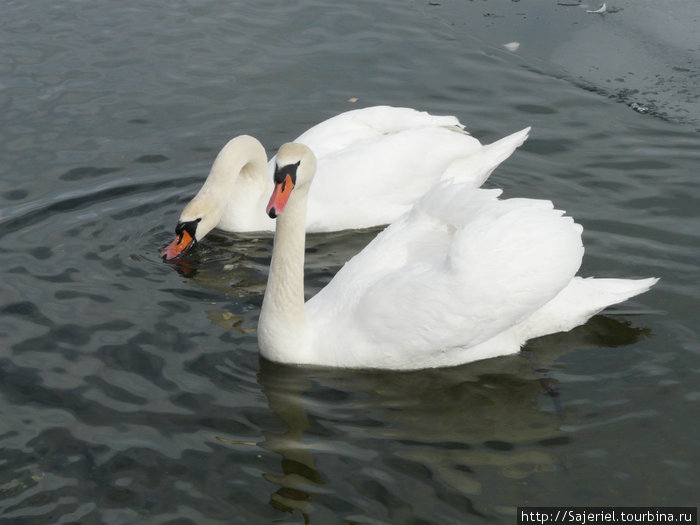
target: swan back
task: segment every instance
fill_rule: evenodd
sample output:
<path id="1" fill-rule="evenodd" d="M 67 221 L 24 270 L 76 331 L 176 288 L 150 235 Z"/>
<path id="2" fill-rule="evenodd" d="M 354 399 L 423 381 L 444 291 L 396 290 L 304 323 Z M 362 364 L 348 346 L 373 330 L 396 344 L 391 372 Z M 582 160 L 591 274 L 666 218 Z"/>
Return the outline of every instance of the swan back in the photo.
<path id="1" fill-rule="evenodd" d="M 294 142 L 304 143 L 311 147 L 318 158 L 337 152 L 354 145 L 365 142 L 419 128 L 446 128 L 468 135 L 463 126 L 455 116 L 438 116 L 410 108 L 383 106 L 374 106 L 348 111 L 332 117 L 314 126 L 296 138 Z M 471 141 L 478 143 L 475 138 Z"/>

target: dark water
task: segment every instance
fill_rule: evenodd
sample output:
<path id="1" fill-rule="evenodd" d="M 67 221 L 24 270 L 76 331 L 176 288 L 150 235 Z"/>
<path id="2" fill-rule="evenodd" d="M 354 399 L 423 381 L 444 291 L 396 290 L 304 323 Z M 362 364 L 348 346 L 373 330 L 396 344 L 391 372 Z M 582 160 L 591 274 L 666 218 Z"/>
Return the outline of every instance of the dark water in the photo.
<path id="1" fill-rule="evenodd" d="M 697 107 L 698 41 L 691 0 L 655 12 L 649 2 L 621 1 L 605 16 L 587 14 L 578 2 L 359 2 L 347 4 L 303 0 L 298 2 L 4 2 L 0 22 L 0 261 L 0 523 L 206 524 L 211 523 L 513 523 L 517 505 L 698 505 L 698 417 L 700 360 L 697 329 L 700 135 Z M 179 268 L 161 263 L 157 251 L 169 241 L 180 210 L 197 189 L 216 152 L 228 138 L 243 132 L 258 136 L 271 152 L 316 122 L 344 110 L 383 102 L 457 115 L 484 142 L 532 124 L 531 140 L 491 177 L 508 195 L 550 198 L 582 223 L 587 250 L 582 275 L 662 278 L 657 287 L 570 332 L 530 342 L 524 354 L 441 370 L 401 373 L 329 371 L 275 365 L 258 358 L 255 330 L 271 247 L 270 237 L 215 233 Z M 376 234 L 376 230 L 309 236 L 307 289 L 311 295 Z M 674 8 L 673 28 L 686 21 L 684 37 L 676 42 L 654 24 Z M 501 46 L 512 40 L 523 44 L 514 54 Z"/>

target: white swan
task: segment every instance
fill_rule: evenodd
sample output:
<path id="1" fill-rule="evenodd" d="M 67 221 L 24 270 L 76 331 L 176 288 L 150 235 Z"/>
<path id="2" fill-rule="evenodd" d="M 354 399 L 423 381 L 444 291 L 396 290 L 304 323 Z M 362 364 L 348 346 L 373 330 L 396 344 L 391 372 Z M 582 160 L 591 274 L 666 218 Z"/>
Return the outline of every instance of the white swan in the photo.
<path id="1" fill-rule="evenodd" d="M 266 209 L 271 217 L 278 216 L 269 276 L 258 326 L 258 339 L 261 355 L 271 360 L 289 363 L 342 367 L 408 369 L 448 366 L 516 352 L 527 339 L 573 328 L 606 307 L 648 290 L 658 279 L 599 279 L 575 277 L 584 251 L 581 239 L 582 228 L 546 200 L 520 199 L 499 200 L 500 190 L 475 189 L 466 183 L 448 181 L 440 184 L 416 202 L 415 206 L 376 237 L 364 250 L 350 260 L 324 289 L 305 304 L 303 279 L 306 208 L 315 167 L 314 154 L 305 146 L 293 143 L 281 146 L 277 158 L 274 192 Z"/>
<path id="2" fill-rule="evenodd" d="M 318 159 L 318 172 L 314 186 L 310 193 L 306 227 L 309 232 L 321 232 L 388 224 L 410 208 L 414 201 L 441 180 L 455 178 L 479 187 L 491 170 L 510 155 L 526 139 L 528 130 L 524 130 L 488 146 L 483 146 L 466 132 L 455 116 L 435 116 L 412 109 L 378 106 L 343 113 L 314 126 L 296 139 L 313 149 Z M 243 136 L 232 139 L 219 153 L 204 184 L 197 195 L 183 210 L 176 229 L 176 240 L 161 253 L 166 260 L 177 257 L 216 227 L 228 231 L 272 231 L 274 223 L 264 214 L 264 207 L 273 188 L 272 177 L 274 158 L 268 164 L 264 147 L 252 137 Z M 491 168 L 474 177 L 474 153 L 480 153 L 479 162 L 487 163 Z"/>

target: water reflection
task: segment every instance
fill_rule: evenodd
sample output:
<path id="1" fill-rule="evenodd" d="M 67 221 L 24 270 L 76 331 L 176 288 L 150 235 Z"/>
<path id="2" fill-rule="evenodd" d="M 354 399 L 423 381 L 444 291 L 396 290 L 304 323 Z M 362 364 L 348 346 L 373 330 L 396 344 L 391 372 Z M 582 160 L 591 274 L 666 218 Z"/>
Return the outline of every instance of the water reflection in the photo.
<path id="1" fill-rule="evenodd" d="M 255 233 L 230 233 L 214 229 L 205 240 L 181 258 L 164 263 L 185 278 L 192 279 L 192 283 L 219 291 L 230 297 L 244 297 L 256 294 L 263 294 L 272 250 L 272 234 L 263 232 Z M 312 295 L 326 284 L 345 263 L 364 248 L 384 227 L 379 227 L 360 230 L 350 230 L 328 233 L 307 235 L 305 265 L 305 279 L 308 296 Z M 162 247 L 161 244 L 153 246 L 154 252 Z M 168 234 L 167 241 L 162 241 L 163 247 L 171 239 Z"/>
<path id="2" fill-rule="evenodd" d="M 286 424 L 286 432 L 263 431 L 262 447 L 281 456 L 281 472 L 266 472 L 263 477 L 277 486 L 270 498 L 271 506 L 289 513 L 299 511 L 308 524 L 311 504 L 317 499 L 340 498 L 349 493 L 345 486 L 372 477 L 377 485 L 366 490 L 374 498 L 388 490 L 394 498 L 403 494 L 404 504 L 412 508 L 416 500 L 430 498 L 437 484 L 457 498 L 475 515 L 481 515 L 471 499 L 483 492 L 484 471 L 492 471 L 498 476 L 521 481 L 536 472 L 567 471 L 567 447 L 575 437 L 562 424 L 576 422 L 577 413 L 567 409 L 565 387 L 562 393 L 561 414 L 549 392 L 543 389 L 542 375 L 556 386 L 557 359 L 574 350 L 631 344 L 648 334 L 645 330 L 609 317 L 599 316 L 571 332 L 538 339 L 529 344 L 527 350 L 536 356 L 537 368 L 533 368 L 533 361 L 520 355 L 492 359 L 452 368 L 408 372 L 356 371 L 298 367 L 278 364 L 261 358 L 258 379 L 272 411 Z M 382 487 L 405 479 L 405 488 Z M 354 465 L 355 472 L 348 472 L 342 465 Z"/>
<path id="3" fill-rule="evenodd" d="M 288 427 L 282 434 L 263 430 L 264 440 L 262 447 L 278 454 L 282 457 L 281 464 L 282 473 L 265 473 L 265 479 L 280 487 L 270 496 L 270 504 L 277 509 L 287 512 L 299 511 L 308 524 L 308 504 L 316 487 L 324 483 L 322 476 L 316 468 L 312 451 L 306 448 L 302 443 L 302 436 L 309 426 L 309 419 L 302 400 L 303 393 L 312 387 L 311 380 L 303 376 L 303 370 L 292 367 L 279 366 L 261 359 L 263 368 L 258 376 L 268 400 L 269 406 Z"/>

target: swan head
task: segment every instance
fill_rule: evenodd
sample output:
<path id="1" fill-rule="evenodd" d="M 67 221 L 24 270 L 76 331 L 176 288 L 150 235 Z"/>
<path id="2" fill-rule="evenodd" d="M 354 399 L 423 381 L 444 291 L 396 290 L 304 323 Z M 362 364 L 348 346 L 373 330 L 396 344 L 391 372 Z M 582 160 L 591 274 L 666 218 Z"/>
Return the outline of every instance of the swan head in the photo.
<path id="1" fill-rule="evenodd" d="M 222 206 L 216 196 L 200 192 L 184 209 L 176 226 L 175 230 L 176 238 L 161 253 L 161 257 L 165 260 L 171 260 L 182 255 L 197 244 L 202 239 L 219 223 L 222 213 Z"/>
<path id="2" fill-rule="evenodd" d="M 267 158 L 262 144 L 253 137 L 242 135 L 230 140 L 219 153 L 204 184 L 197 195 L 189 202 L 182 212 L 175 230 L 176 235 L 175 240 L 161 252 L 161 256 L 165 261 L 177 258 L 193 247 L 218 225 L 221 220 L 227 202 L 238 179 L 243 172 L 250 172 L 250 176 L 264 178 Z"/>
<path id="3" fill-rule="evenodd" d="M 280 147 L 276 157 L 274 180 L 275 186 L 267 207 L 267 214 L 272 218 L 278 217 L 287 205 L 293 190 L 297 194 L 307 192 L 316 170 L 316 159 L 309 147 L 299 143 L 286 143 Z"/>

